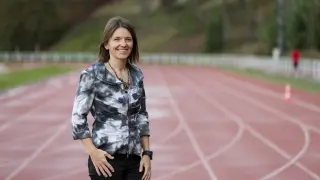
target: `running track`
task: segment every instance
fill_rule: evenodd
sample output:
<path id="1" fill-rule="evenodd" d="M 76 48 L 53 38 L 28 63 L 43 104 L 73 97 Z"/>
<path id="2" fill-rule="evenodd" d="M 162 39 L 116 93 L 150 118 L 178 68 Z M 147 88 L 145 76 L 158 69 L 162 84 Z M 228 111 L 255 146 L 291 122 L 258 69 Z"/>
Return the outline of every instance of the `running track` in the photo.
<path id="1" fill-rule="evenodd" d="M 151 139 L 151 146 L 155 153 L 155 158 L 152 162 L 153 175 L 152 180 L 267 180 L 305 180 L 320 179 L 320 97 L 294 91 L 292 102 L 283 102 L 283 87 L 244 77 L 237 76 L 214 69 L 202 67 L 151 66 L 142 66 L 145 76 L 145 81 L 152 134 Z M 87 157 L 80 141 L 72 141 L 70 118 L 73 98 L 79 75 L 79 71 L 65 76 L 60 77 L 4 95 L 1 99 L 0 128 L 0 180 L 67 180 L 72 179 L 87 180 Z M 89 115 L 89 122 L 92 123 L 92 117 Z"/>

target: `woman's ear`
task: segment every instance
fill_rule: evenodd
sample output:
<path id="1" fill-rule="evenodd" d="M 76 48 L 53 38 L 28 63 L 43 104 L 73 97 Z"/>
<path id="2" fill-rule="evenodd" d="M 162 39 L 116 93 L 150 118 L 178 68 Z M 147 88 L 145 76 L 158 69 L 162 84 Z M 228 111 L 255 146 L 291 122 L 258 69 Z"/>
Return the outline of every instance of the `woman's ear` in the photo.
<path id="1" fill-rule="evenodd" d="M 109 48 L 107 44 L 105 44 L 104 47 L 106 50 L 109 50 Z"/>

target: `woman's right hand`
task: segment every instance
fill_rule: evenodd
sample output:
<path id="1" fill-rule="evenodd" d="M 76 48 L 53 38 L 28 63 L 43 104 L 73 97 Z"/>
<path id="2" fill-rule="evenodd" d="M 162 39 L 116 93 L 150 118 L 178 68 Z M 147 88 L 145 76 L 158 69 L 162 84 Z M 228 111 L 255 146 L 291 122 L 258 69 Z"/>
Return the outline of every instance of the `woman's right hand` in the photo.
<path id="1" fill-rule="evenodd" d="M 96 171 L 99 176 L 101 175 L 101 173 L 106 177 L 110 177 L 112 176 L 111 172 L 114 172 L 114 170 L 110 163 L 108 162 L 107 158 L 111 159 L 115 158 L 106 152 L 100 149 L 96 149 L 92 151 L 91 150 L 90 155 L 91 159 L 95 167 Z"/>

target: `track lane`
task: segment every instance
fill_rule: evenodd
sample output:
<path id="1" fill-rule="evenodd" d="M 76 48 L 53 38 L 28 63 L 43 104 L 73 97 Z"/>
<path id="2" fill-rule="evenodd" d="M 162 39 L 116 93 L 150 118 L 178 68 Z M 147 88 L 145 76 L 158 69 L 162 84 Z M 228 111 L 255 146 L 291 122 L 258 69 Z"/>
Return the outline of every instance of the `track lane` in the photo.
<path id="1" fill-rule="evenodd" d="M 254 109 L 252 105 L 252 104 L 247 106 L 251 108 L 252 109 L 247 112 L 243 112 L 244 108 L 242 107 L 246 106 L 246 103 L 240 100 L 240 101 L 235 97 L 235 98 L 229 96 L 229 102 L 225 96 L 225 98 L 224 99 L 222 93 L 220 96 L 216 95 L 214 95 L 214 97 L 219 99 L 221 96 L 221 102 L 228 103 L 227 108 L 233 107 L 233 105 L 236 109 L 232 109 L 232 112 L 237 112 L 237 114 L 241 114 L 241 116 L 248 115 L 247 118 L 255 117 L 255 115 L 249 112 L 252 111 L 262 116 L 269 116 L 267 115 L 271 113 L 270 112 L 266 112 L 266 109 L 263 109 L 264 112 L 259 112 L 257 113 L 257 109 Z M 283 166 L 282 166 L 272 174 L 277 175 L 280 171 L 281 168 L 281 172 L 282 171 L 303 156 L 307 149 L 309 145 L 309 135 L 306 129 L 303 129 L 302 125 L 298 124 L 297 130 L 301 129 L 301 127 L 305 135 L 303 135 L 299 137 L 304 137 L 301 144 L 303 145 L 302 149 L 296 146 L 295 150 L 296 148 L 297 153 L 293 159 L 292 162 L 288 162 Z M 203 73 L 205 72 L 201 71 L 202 73 L 199 73 L 200 71 L 183 69 L 177 72 L 188 72 L 181 75 L 185 77 L 185 78 L 189 78 L 193 80 L 191 81 L 197 82 L 201 82 L 201 79 L 205 79 L 205 77 L 209 77 L 211 75 L 210 74 Z M 207 90 L 209 92 L 205 93 L 206 95 L 213 93 L 218 89 L 225 92 L 227 90 L 218 84 L 212 85 L 212 88 L 205 86 L 204 84 L 198 83 L 198 87 L 202 87 L 203 90 Z M 269 136 L 267 137 L 274 136 L 270 139 L 274 140 L 275 139 L 279 139 L 279 137 L 275 137 L 276 134 L 281 134 L 281 128 L 280 131 L 274 132 L 270 132 Z M 268 129 L 265 125 L 258 130 L 263 133 L 267 131 L 271 131 L 272 129 Z M 307 170 L 307 172 L 310 176 L 317 177 L 316 175 L 309 170 Z M 291 128 L 294 132 L 296 131 L 292 128 L 295 127 L 291 125 L 285 129 L 289 129 Z M 297 143 L 292 141 L 291 145 L 296 145 Z M 289 148 L 286 147 L 286 151 L 287 149 L 291 149 L 293 148 L 289 146 Z M 186 79 L 180 79 L 180 81 L 186 81 Z M 211 80 L 208 84 L 213 84 Z M 234 106 L 234 104 L 235 102 L 238 106 Z M 283 116 L 282 116 L 282 118 L 288 118 Z M 286 121 L 286 126 L 288 126 L 288 124 Z M 238 102 L 241 102 L 241 104 L 237 103 Z M 285 119 L 288 120 L 292 120 L 290 119 Z M 192 86 L 191 84 L 188 86 Z M 229 94 L 224 93 L 227 95 Z M 186 74 L 189 73 L 189 75 Z M 218 81 L 213 81 L 216 82 Z"/>
<path id="2" fill-rule="evenodd" d="M 248 100 L 241 98 L 229 91 L 231 87 L 246 95 L 252 95 L 251 91 L 238 84 L 231 83 L 226 79 L 205 68 L 158 66 L 149 66 L 142 66 L 145 73 L 147 100 L 147 105 L 150 109 L 151 127 L 153 133 L 151 144 L 155 151 L 156 158 L 153 162 L 153 179 L 160 180 L 196 178 L 201 179 L 228 179 L 233 178 L 251 180 L 270 176 L 270 179 L 289 179 L 293 177 L 306 180 L 313 179 L 306 171 L 319 172 L 318 164 L 315 160 L 318 155 L 319 150 L 318 140 L 320 136 L 316 131 L 309 132 L 310 142 L 306 141 L 306 135 L 300 125 L 288 122 L 288 114 L 280 116 L 260 107 Z M 25 114 L 21 121 L 25 128 L 19 128 L 21 132 L 18 138 L 13 132 L 14 141 L 9 143 L 8 138 L 0 139 L 7 147 L 0 149 L 6 157 L 1 159 L 0 172 L 11 172 L 12 168 L 20 165 L 20 169 L 15 177 L 29 177 L 35 180 L 64 179 L 88 179 L 86 165 L 87 156 L 79 143 L 71 140 L 70 128 L 63 130 L 56 140 L 37 151 L 46 138 L 51 136 L 56 128 L 69 117 L 78 75 L 74 75 L 71 80 L 71 86 L 66 86 L 63 100 L 59 99 L 52 100 L 48 118 L 44 112 L 48 105 L 29 114 Z M 270 101 L 270 97 L 263 100 L 263 95 L 250 97 L 270 108 L 278 110 L 278 106 L 274 104 L 276 100 Z M 48 129 L 48 133 L 39 133 L 38 137 L 29 135 L 37 129 L 44 129 Z M 61 84 L 56 86 L 52 83 L 45 86 L 57 89 Z M 33 153 L 34 157 L 30 162 L 25 160 Z M 34 102 L 39 101 L 39 97 L 30 97 Z M 16 130 L 10 126 L 4 132 Z M 12 107 L 8 107 L 8 111 L 16 112 Z M 217 177 L 210 176 L 210 170 Z M 60 102 L 68 102 L 65 106 Z M 25 166 L 21 166 L 24 162 L 28 162 Z M 209 85 L 204 83 L 209 79 Z M 48 162 L 53 163 L 45 167 Z M 59 166 L 60 162 L 66 166 Z M 246 122 L 249 126 L 241 124 Z M 32 109 L 32 103 L 28 106 Z M 311 127 L 315 124 L 307 124 Z M 308 167 L 303 170 L 304 165 Z"/>

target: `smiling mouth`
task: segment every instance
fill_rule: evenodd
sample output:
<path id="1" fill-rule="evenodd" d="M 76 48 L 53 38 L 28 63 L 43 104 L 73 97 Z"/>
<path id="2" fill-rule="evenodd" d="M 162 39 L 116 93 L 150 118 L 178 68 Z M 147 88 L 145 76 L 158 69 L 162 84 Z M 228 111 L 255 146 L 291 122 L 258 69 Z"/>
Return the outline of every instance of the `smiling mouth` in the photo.
<path id="1" fill-rule="evenodd" d="M 124 49 L 120 50 L 116 50 L 120 53 L 127 53 L 129 51 L 127 49 Z"/>

